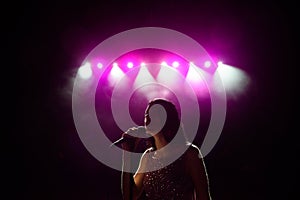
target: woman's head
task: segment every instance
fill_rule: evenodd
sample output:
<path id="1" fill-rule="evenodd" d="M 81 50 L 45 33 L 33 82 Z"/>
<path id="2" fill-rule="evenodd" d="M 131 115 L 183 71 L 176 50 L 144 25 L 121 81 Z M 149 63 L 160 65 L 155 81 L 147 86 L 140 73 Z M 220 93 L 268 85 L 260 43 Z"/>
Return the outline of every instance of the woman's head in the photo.
<path id="1" fill-rule="evenodd" d="M 145 114 L 145 125 L 147 129 L 147 131 L 154 135 L 157 133 L 162 133 L 164 136 L 167 142 L 170 142 L 174 137 L 178 131 L 180 127 L 180 117 L 175 105 L 171 102 L 165 99 L 160 98 L 156 98 L 156 99 L 150 101 L 146 109 Z"/>

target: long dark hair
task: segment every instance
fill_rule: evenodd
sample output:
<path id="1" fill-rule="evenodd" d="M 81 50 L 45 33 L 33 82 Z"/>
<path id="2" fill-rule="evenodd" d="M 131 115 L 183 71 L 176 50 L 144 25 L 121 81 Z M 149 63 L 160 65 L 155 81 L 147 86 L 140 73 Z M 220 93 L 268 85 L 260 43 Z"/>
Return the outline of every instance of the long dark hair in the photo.
<path id="1" fill-rule="evenodd" d="M 163 98 L 156 98 L 148 102 L 148 110 L 154 105 L 159 105 L 163 106 L 166 112 L 167 116 L 167 118 L 163 127 L 161 131 L 163 134 L 165 138 L 168 143 L 172 141 L 172 140 L 176 135 L 178 133 L 180 137 L 179 141 L 176 140 L 178 144 L 186 144 L 187 142 L 186 136 L 184 132 L 183 127 L 181 123 L 180 116 L 176 107 L 175 104 L 168 100 Z M 152 137 L 152 147 L 156 145 L 154 145 L 154 140 Z"/>

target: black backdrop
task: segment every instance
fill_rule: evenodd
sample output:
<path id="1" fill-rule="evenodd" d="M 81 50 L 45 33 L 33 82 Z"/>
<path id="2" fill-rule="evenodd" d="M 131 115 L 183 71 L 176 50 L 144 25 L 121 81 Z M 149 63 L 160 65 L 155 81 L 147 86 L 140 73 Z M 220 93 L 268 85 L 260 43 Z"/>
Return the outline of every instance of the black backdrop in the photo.
<path id="1" fill-rule="evenodd" d="M 90 51 L 103 40 L 117 33 L 133 28 L 148 26 L 156 26 L 174 29 L 184 33 L 197 40 L 210 53 L 222 56 L 227 63 L 240 68 L 248 73 L 252 80 L 250 89 L 238 99 L 229 101 L 226 122 L 220 139 L 211 153 L 205 158 L 210 178 L 213 200 L 252 199 L 291 199 L 291 193 L 295 189 L 296 171 L 296 142 L 294 138 L 299 131 L 294 130 L 297 103 L 295 99 L 297 92 L 295 79 L 297 64 L 295 33 L 296 17 L 295 6 L 290 3 L 275 3 L 271 1 L 252 1 L 235 3 L 227 1 L 107 1 L 89 2 L 31 1 L 11 3 L 7 8 L 8 13 L 3 15 L 4 45 L 8 64 L 2 69 L 13 69 L 13 79 L 6 74 L 2 74 L 7 78 L 3 87 L 3 97 L 7 100 L 7 104 L 3 104 L 3 110 L 9 110 L 9 114 L 4 117 L 9 123 L 3 123 L 10 128 L 6 132 L 12 142 L 4 148 L 4 159 L 3 164 L 8 170 L 4 171 L 5 181 L 10 197 L 19 197 L 23 199 L 120 199 L 120 172 L 109 168 L 98 161 L 85 149 L 77 135 L 72 116 L 71 103 L 70 77 Z"/>

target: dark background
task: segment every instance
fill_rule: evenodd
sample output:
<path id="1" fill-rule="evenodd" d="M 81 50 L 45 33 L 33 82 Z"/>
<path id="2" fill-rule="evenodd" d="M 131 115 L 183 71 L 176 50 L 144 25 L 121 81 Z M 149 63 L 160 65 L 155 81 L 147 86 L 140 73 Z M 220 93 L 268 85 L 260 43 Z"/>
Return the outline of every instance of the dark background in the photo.
<path id="1" fill-rule="evenodd" d="M 2 14 L 5 48 L 5 59 L 9 58 L 7 67 L 13 70 L 13 80 L 4 74 L 3 94 L 8 103 L 3 105 L 3 110 L 10 108 L 4 125 L 10 127 L 6 133 L 12 141 L 4 151 L 4 184 L 10 198 L 18 197 L 22 199 L 120 199 L 120 172 L 109 168 L 98 161 L 85 149 L 78 136 L 73 122 L 71 104 L 71 78 L 78 67 L 90 51 L 102 41 L 119 32 L 138 27 L 155 26 L 169 28 L 182 32 L 197 40 L 209 53 L 220 56 L 226 63 L 237 67 L 247 72 L 252 80 L 250 87 L 245 94 L 234 100 L 229 100 L 226 122 L 220 139 L 210 154 L 205 158 L 210 179 L 213 200 L 262 199 L 292 199 L 291 194 L 296 188 L 296 148 L 297 140 L 293 138 L 299 133 L 296 128 L 297 87 L 295 78 L 297 66 L 296 39 L 294 29 L 296 25 L 296 6 L 290 2 L 278 3 L 271 1 L 249 1 L 245 2 L 213 1 L 167 1 L 101 1 L 93 2 L 85 1 L 79 2 L 39 1 L 13 2 L 2 8 L 7 8 L 8 14 Z"/>

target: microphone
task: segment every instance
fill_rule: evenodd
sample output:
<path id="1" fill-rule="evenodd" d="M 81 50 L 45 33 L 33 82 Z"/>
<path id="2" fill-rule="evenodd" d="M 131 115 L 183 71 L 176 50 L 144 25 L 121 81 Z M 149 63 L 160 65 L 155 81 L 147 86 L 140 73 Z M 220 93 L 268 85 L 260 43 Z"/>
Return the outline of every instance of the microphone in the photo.
<path id="1" fill-rule="evenodd" d="M 125 142 L 126 138 L 122 137 L 121 138 L 112 143 L 110 146 L 117 145 L 121 144 L 121 143 Z"/>
<path id="2" fill-rule="evenodd" d="M 150 136 L 146 134 L 146 128 L 143 126 L 137 126 L 139 127 L 134 127 L 134 129 L 129 131 L 130 133 L 131 134 L 127 133 L 125 134 L 129 134 L 131 136 L 138 138 L 147 138 Z M 110 146 L 117 145 L 118 145 L 128 140 L 130 140 L 129 138 L 125 137 L 121 137 L 121 138 L 112 143 Z"/>

